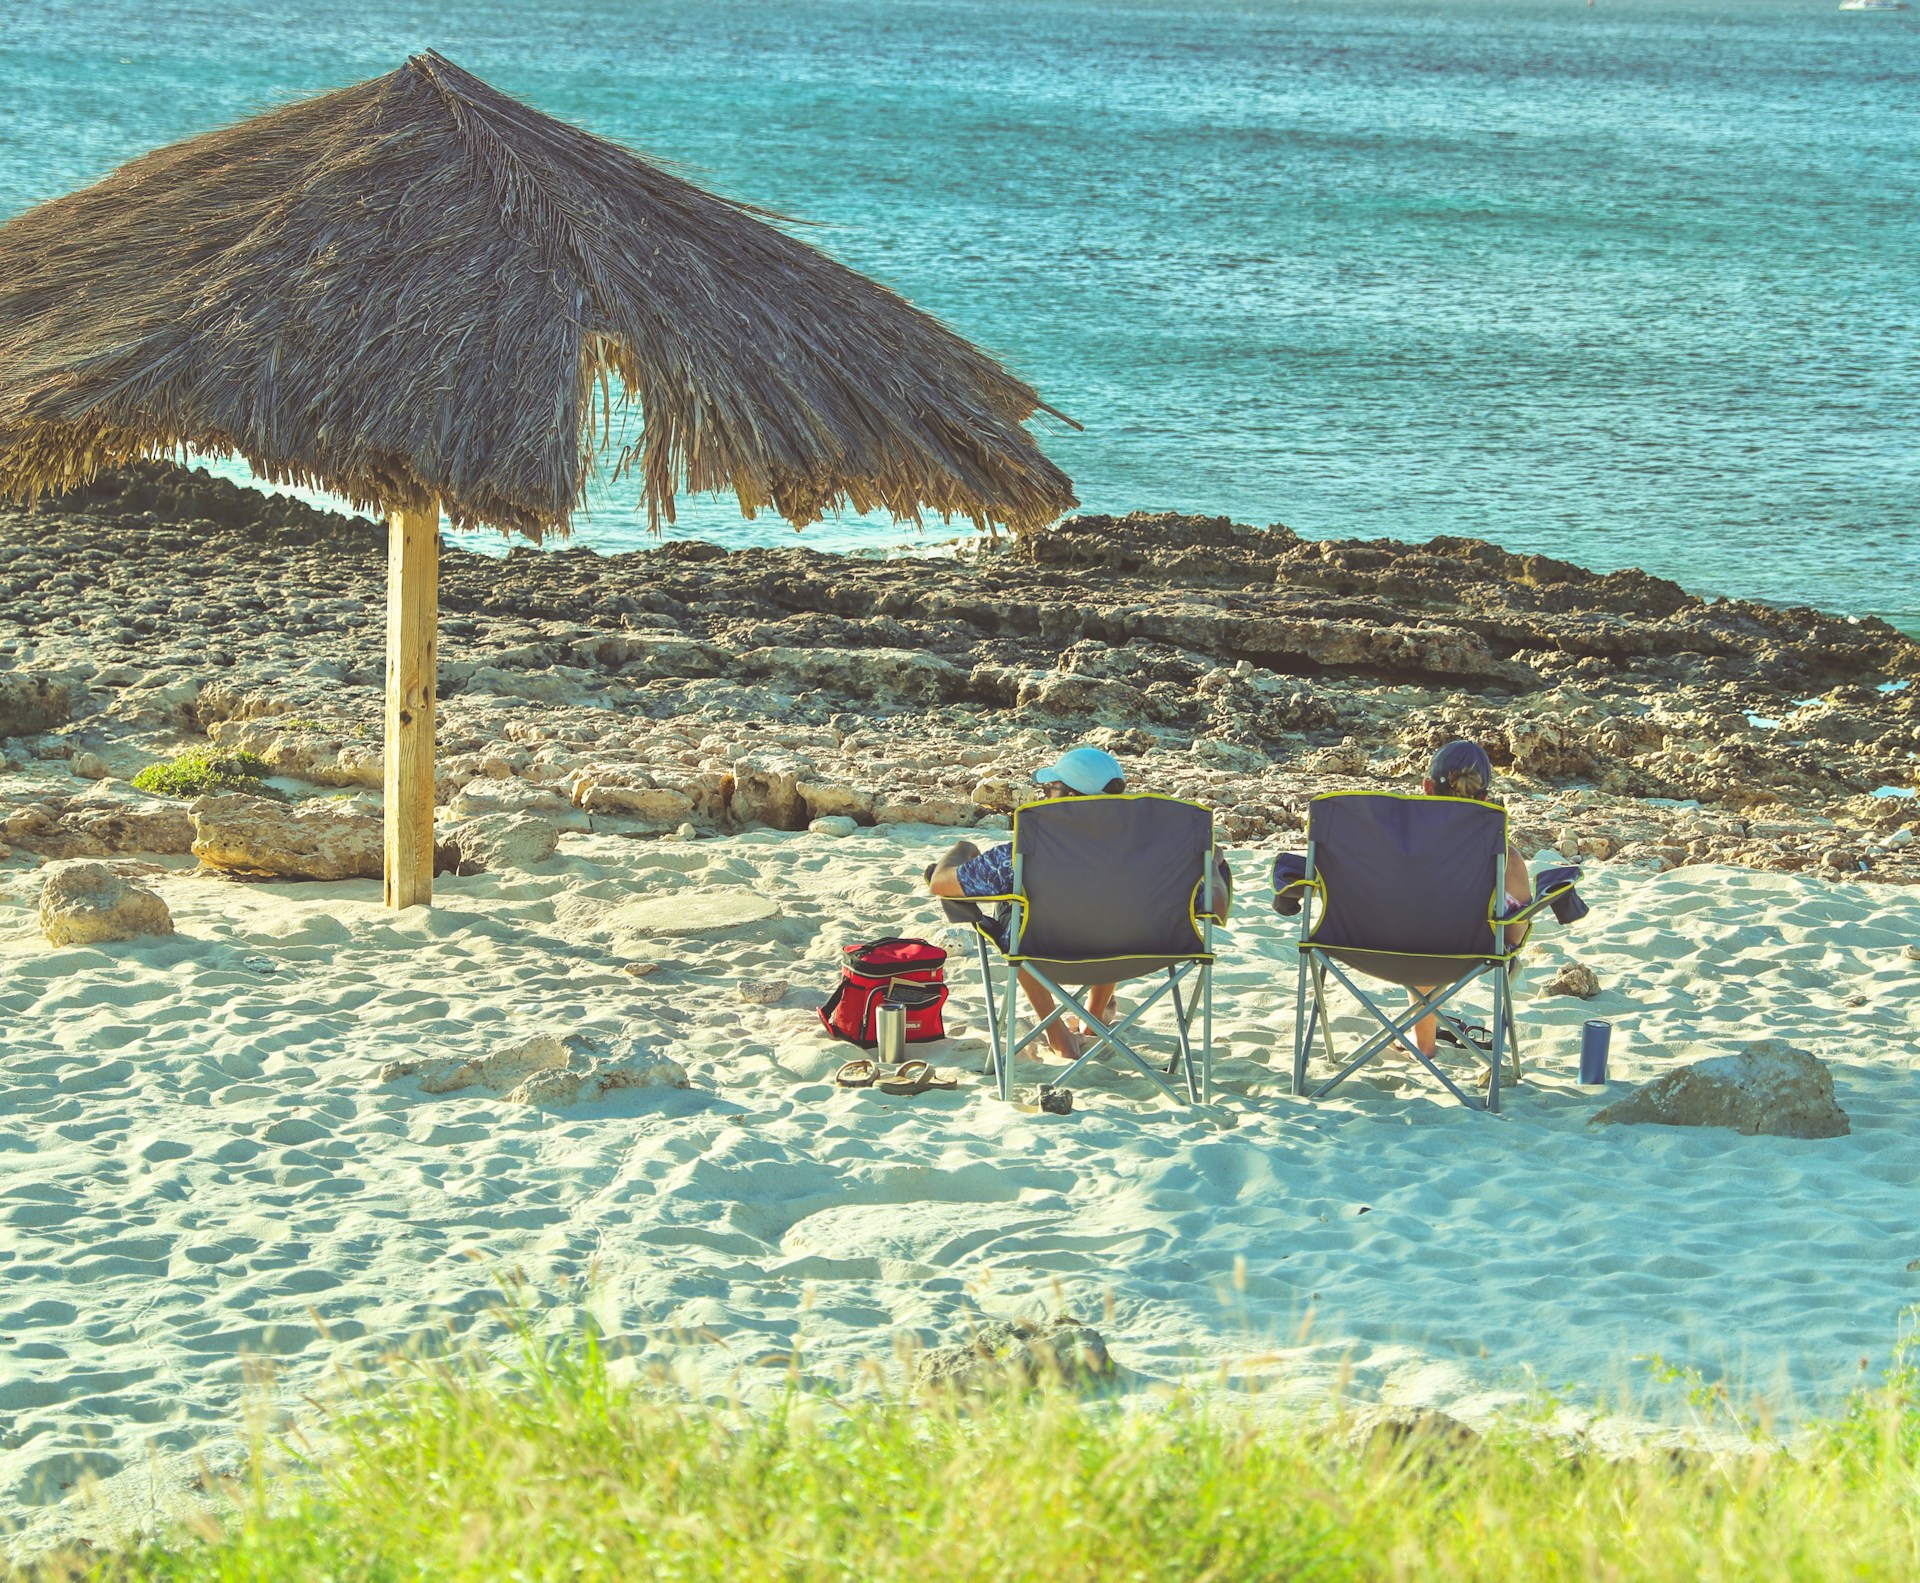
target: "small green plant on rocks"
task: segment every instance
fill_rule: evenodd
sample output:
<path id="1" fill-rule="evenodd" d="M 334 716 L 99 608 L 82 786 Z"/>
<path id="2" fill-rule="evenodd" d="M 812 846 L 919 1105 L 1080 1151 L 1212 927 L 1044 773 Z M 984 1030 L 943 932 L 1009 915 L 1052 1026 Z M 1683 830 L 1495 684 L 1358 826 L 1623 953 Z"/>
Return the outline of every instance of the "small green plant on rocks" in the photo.
<path id="1" fill-rule="evenodd" d="M 244 751 L 228 751 L 209 747 L 189 749 L 172 759 L 147 766 L 136 775 L 132 783 L 137 789 L 178 798 L 191 798 L 213 792 L 236 791 L 279 801 L 287 801 L 285 794 L 265 782 L 270 767 L 257 755 Z"/>

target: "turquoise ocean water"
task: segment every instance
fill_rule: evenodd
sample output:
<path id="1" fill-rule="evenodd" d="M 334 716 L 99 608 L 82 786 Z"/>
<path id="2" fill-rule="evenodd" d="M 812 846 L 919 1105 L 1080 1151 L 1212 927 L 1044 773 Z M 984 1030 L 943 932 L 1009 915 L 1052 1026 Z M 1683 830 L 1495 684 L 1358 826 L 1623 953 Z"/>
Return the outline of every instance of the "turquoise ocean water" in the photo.
<path id="1" fill-rule="evenodd" d="M 1920 13 L 1842 14 L 1831 0 L 1203 0 L 1139 5 L 1118 0 L 315 0 L 303 5 L 185 0 L 0 0 L 0 216 L 94 179 L 135 153 L 277 102 L 390 69 L 428 45 L 544 108 L 667 159 L 716 188 L 822 223 L 813 238 L 994 350 L 1088 428 L 1046 439 L 1090 509 L 1181 508 L 1332 536 L 1474 535 L 1603 567 L 1639 565 L 1702 590 L 1883 615 L 1920 629 Z M 743 523 L 729 504 L 688 502 L 679 530 L 737 544 L 788 540 L 779 522 Z M 643 543 L 628 495 L 597 493 L 578 533 L 600 549 Z M 817 525 L 802 541 L 825 548 L 898 542 L 897 528 L 855 521 Z"/>

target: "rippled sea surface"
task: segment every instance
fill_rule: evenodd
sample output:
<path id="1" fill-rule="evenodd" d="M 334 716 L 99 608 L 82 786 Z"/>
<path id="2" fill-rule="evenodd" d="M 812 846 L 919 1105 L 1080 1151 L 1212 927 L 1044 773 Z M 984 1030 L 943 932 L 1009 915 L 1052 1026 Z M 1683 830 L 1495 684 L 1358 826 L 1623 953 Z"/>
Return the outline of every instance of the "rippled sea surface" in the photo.
<path id="1" fill-rule="evenodd" d="M 1698 589 L 1920 620 L 1920 13 L 1839 13 L 1831 0 L 1249 0 L 1245 3 L 1012 0 L 333 0 L 256 6 L 203 0 L 0 0 L 0 216 L 94 179 L 133 154 L 268 105 L 387 70 L 426 45 L 554 113 L 671 160 L 716 188 L 822 223 L 812 238 L 982 341 L 1087 428 L 1046 438 L 1090 509 L 1180 508 L 1327 536 L 1474 535 L 1603 567 L 1639 565 Z M 678 531 L 740 543 L 785 541 L 791 530 L 713 502 L 688 502 Z M 642 543 L 630 496 L 597 490 L 577 532 L 601 549 Z M 890 524 L 847 521 L 810 528 L 803 542 L 829 547 L 897 542 Z"/>

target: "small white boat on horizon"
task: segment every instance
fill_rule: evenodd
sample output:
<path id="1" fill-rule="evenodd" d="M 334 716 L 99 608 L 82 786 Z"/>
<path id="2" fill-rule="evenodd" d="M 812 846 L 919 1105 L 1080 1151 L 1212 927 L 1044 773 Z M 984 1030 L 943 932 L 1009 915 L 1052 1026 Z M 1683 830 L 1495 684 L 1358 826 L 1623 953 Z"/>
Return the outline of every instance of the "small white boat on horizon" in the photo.
<path id="1" fill-rule="evenodd" d="M 1910 9 L 1909 0 L 1841 0 L 1838 9 L 1842 11 L 1904 11 Z"/>

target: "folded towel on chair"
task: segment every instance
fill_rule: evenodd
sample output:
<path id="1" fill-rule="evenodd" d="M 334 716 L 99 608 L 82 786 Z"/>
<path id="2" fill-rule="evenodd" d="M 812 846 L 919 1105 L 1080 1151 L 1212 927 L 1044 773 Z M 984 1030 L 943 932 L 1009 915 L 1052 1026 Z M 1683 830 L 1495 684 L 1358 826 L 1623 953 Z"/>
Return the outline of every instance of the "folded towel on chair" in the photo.
<path id="1" fill-rule="evenodd" d="M 1302 853 L 1281 853 L 1274 861 L 1272 875 L 1274 890 L 1273 909 L 1282 916 L 1297 916 L 1301 910 L 1302 900 L 1297 888 L 1306 878 L 1306 859 Z"/>
<path id="2" fill-rule="evenodd" d="M 1535 879 L 1535 899 L 1564 886 L 1562 894 L 1555 896 L 1549 905 L 1558 923 L 1569 925 L 1588 915 L 1590 908 L 1573 888 L 1583 874 L 1579 865 L 1563 865 L 1549 868 L 1541 872 Z"/>

